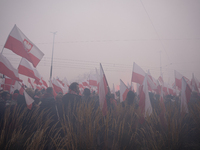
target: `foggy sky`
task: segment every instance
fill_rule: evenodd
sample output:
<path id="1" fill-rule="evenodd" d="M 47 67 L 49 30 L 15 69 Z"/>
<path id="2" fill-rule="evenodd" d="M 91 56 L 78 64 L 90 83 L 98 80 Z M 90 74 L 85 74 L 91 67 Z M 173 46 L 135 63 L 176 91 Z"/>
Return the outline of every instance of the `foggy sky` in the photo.
<path id="1" fill-rule="evenodd" d="M 99 69 L 99 63 L 101 62 L 109 84 L 112 87 L 113 82 L 116 86 L 121 78 L 127 84 L 131 79 L 133 62 L 135 62 L 146 71 L 149 69 L 152 75 L 157 79 L 160 74 L 160 50 L 161 52 L 161 62 L 164 80 L 171 83 L 174 83 L 174 69 L 191 79 L 193 72 L 200 81 L 200 71 L 199 67 L 200 61 L 200 0 L 104 0 L 61 0 L 57 1 L 53 0 L 39 1 L 20 0 L 16 1 L 6 0 L 0 0 L 0 48 L 2 49 L 12 28 L 16 24 L 23 33 L 45 54 L 41 62 L 38 64 L 37 69 L 47 82 L 49 78 L 51 57 L 52 51 L 53 36 L 52 32 L 58 31 L 55 38 L 53 76 L 58 76 L 62 80 L 65 76 L 68 80 L 72 81 L 90 72 L 95 72 L 95 67 Z M 4 49 L 3 53 L 17 69 L 21 58 L 10 51 L 11 50 Z"/>

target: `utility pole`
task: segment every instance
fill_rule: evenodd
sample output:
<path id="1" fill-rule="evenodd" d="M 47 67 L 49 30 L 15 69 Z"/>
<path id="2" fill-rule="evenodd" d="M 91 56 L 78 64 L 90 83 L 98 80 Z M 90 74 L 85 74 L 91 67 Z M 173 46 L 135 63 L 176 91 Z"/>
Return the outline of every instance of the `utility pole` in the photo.
<path id="1" fill-rule="evenodd" d="M 53 34 L 53 41 L 52 54 L 51 63 L 50 76 L 50 82 L 52 78 L 53 62 L 53 58 L 54 46 L 54 44 L 55 36 L 57 32 L 58 31 L 54 32 L 50 32 Z"/>

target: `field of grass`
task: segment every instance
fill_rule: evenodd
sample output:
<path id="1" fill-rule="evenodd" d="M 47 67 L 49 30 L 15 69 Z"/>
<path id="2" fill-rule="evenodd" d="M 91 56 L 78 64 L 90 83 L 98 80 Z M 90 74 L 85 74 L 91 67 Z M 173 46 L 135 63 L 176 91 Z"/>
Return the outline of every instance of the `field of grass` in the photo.
<path id="1" fill-rule="evenodd" d="M 84 149 L 95 150 L 123 150 L 127 149 L 146 150 L 171 150 L 200 149 L 200 105 L 199 100 L 195 103 L 189 103 L 189 114 L 181 114 L 177 106 L 170 103 L 166 105 L 166 110 L 165 117 L 161 118 L 157 111 L 154 110 L 152 114 L 146 117 L 144 121 L 141 124 L 141 119 L 134 106 L 127 107 L 123 107 L 120 105 L 114 110 L 109 111 L 107 115 L 104 117 L 99 109 L 94 109 L 94 103 L 86 104 L 80 104 L 73 110 L 63 114 L 57 122 L 48 110 L 43 110 L 35 109 L 30 111 L 26 108 L 21 110 L 19 107 L 7 108 L 4 118 L 0 125 L 1 132 L 0 139 L 0 149 L 2 150 L 6 149 L 11 150 L 24 150 L 22 149 L 31 150 L 56 149 L 60 150 L 65 149 L 74 150 L 79 149 L 86 150 Z"/>

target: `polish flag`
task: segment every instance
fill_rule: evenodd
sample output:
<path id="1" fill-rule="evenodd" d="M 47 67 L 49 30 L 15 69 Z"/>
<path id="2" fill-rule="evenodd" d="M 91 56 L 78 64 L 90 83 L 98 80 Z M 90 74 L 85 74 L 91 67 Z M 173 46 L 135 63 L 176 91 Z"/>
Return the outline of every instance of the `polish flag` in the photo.
<path id="1" fill-rule="evenodd" d="M 35 79 L 36 83 L 42 85 L 42 81 L 41 80 L 42 76 L 40 74 L 37 70 L 36 68 L 33 68 L 34 73 L 35 77 Z"/>
<path id="2" fill-rule="evenodd" d="M 7 77 L 4 78 L 4 82 L 5 83 L 1 84 L 1 87 L 4 89 L 2 90 L 10 91 L 11 87 L 14 85 L 15 85 L 15 83 L 16 81 Z"/>
<path id="3" fill-rule="evenodd" d="M 108 92 L 108 85 L 105 74 L 104 73 L 101 63 L 100 64 L 100 75 L 99 90 L 99 97 L 100 109 L 101 109 L 104 116 L 107 114 L 107 105 L 106 96 Z"/>
<path id="4" fill-rule="evenodd" d="M 82 83 L 83 86 L 89 88 L 90 87 L 89 84 L 88 80 L 84 80 Z"/>
<path id="5" fill-rule="evenodd" d="M 57 79 L 56 79 L 63 87 L 64 85 L 64 84 L 57 76 Z"/>
<path id="6" fill-rule="evenodd" d="M 126 100 L 127 94 L 129 91 L 128 87 L 124 84 L 124 83 L 120 78 L 120 102 L 122 102 Z"/>
<path id="7" fill-rule="evenodd" d="M 27 92 L 24 90 L 24 95 L 28 109 L 30 109 L 31 111 L 32 105 L 33 101 L 34 102 L 33 98 L 29 96 Z"/>
<path id="8" fill-rule="evenodd" d="M 184 77 L 182 77 L 182 81 L 181 96 L 181 112 L 184 113 L 188 113 L 188 103 L 190 99 L 191 94 L 191 90 Z"/>
<path id="9" fill-rule="evenodd" d="M 24 83 L 20 84 L 20 86 L 19 92 L 22 96 L 23 94 L 25 90 L 24 91 L 25 87 L 25 84 Z M 18 82 L 18 84 L 19 84 L 19 83 Z"/>
<path id="10" fill-rule="evenodd" d="M 8 59 L 1 54 L 0 55 L 0 73 L 1 73 L 14 80 L 16 80 L 22 82 L 22 81 L 23 80 L 19 79 L 19 75 L 17 69 L 14 68 L 11 64 Z"/>
<path id="11" fill-rule="evenodd" d="M 69 87 L 70 84 L 69 83 L 66 77 L 65 77 L 62 82 L 64 83 L 64 87 Z"/>
<path id="12" fill-rule="evenodd" d="M 36 69 L 32 67 L 30 63 L 24 58 L 22 58 L 19 65 L 18 70 L 19 73 L 26 76 L 33 78 L 38 81 L 39 81 L 41 77 Z"/>
<path id="13" fill-rule="evenodd" d="M 159 81 L 161 85 L 164 85 L 164 82 L 162 77 L 161 76 L 158 78 L 158 82 Z"/>
<path id="14" fill-rule="evenodd" d="M 182 81 L 182 76 L 184 78 L 186 82 L 189 82 L 189 79 L 188 79 L 184 76 L 175 70 L 174 72 L 175 76 L 175 83 L 178 88 L 181 89 Z"/>
<path id="15" fill-rule="evenodd" d="M 42 77 L 41 79 L 42 83 L 46 88 L 44 89 L 48 88 L 48 86 L 45 80 L 44 81 Z"/>
<path id="16" fill-rule="evenodd" d="M 12 30 L 6 42 L 4 47 L 11 50 L 12 51 L 18 55 L 22 57 L 27 59 L 28 61 L 32 63 L 35 68 L 42 58 L 44 54 L 23 34 L 19 28 L 15 25 Z"/>
<path id="17" fill-rule="evenodd" d="M 56 92 L 58 93 L 61 92 L 64 94 L 65 94 L 63 90 L 64 87 L 63 87 L 61 83 L 60 83 L 54 78 L 53 77 L 52 84 L 55 91 Z"/>
<path id="18" fill-rule="evenodd" d="M 33 90 L 34 88 L 34 87 L 32 83 L 30 78 L 28 78 L 28 82 L 31 86 Z"/>
<path id="19" fill-rule="evenodd" d="M 152 112 L 152 108 L 149 96 L 147 81 L 147 76 L 146 74 L 142 85 L 140 91 L 139 98 L 140 98 L 139 102 L 139 106 L 141 110 L 141 112 L 144 116 L 145 118 L 148 114 L 149 116 Z"/>
<path id="20" fill-rule="evenodd" d="M 151 74 L 149 70 L 148 71 L 148 75 L 151 80 L 152 80 L 156 87 L 158 86 L 158 82 Z"/>
<path id="21" fill-rule="evenodd" d="M 92 86 L 97 86 L 97 79 L 96 75 L 95 75 L 91 73 L 90 72 L 89 81 L 89 85 Z"/>
<path id="22" fill-rule="evenodd" d="M 136 83 L 142 84 L 145 76 L 145 74 L 144 70 L 140 67 L 134 62 L 133 65 L 132 77 L 131 82 L 135 82 Z"/>

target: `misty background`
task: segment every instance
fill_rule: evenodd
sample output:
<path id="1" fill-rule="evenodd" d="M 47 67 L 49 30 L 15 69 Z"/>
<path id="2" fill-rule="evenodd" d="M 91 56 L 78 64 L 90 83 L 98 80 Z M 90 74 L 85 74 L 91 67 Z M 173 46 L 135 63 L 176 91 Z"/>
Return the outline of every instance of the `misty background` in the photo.
<path id="1" fill-rule="evenodd" d="M 153 77 L 157 79 L 160 75 L 160 64 L 162 67 L 163 77 L 165 82 L 172 84 L 174 81 L 174 69 L 191 80 L 192 72 L 199 81 L 200 79 L 200 1 L 198 0 L 61 0 L 57 1 L 53 0 L 20 0 L 16 1 L 10 0 L 0 0 L 0 49 L 3 50 L 3 55 L 8 58 L 16 69 L 18 66 L 21 58 L 8 49 L 3 49 L 5 43 L 9 34 L 16 23 L 19 28 L 45 55 L 37 67 L 37 69 L 47 82 L 49 79 L 53 40 L 53 32 L 57 31 L 55 38 L 53 72 L 54 77 L 58 76 L 61 80 L 65 77 L 70 81 L 74 81 L 83 76 L 91 72 L 95 73 L 95 68 L 99 68 L 99 63 L 102 63 L 103 68 L 111 88 L 113 83 L 118 86 L 120 78 L 126 83 L 131 81 L 133 62 L 136 62 L 145 72 L 149 69 Z M 20 75 L 21 79 L 24 76 Z"/>

